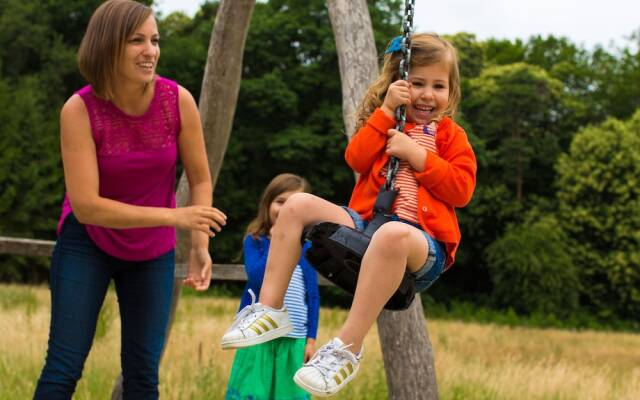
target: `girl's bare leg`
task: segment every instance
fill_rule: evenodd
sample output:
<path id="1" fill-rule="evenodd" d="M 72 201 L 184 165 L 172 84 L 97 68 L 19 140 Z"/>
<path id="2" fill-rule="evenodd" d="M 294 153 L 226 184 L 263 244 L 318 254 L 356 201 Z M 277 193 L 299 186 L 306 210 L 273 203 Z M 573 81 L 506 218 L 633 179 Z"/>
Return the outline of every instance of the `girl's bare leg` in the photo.
<path id="1" fill-rule="evenodd" d="M 313 195 L 306 193 L 296 193 L 289 198 L 279 212 L 276 222 L 271 231 L 271 243 L 266 266 L 266 270 L 260 294 L 260 303 L 275 308 L 282 308 L 285 293 L 288 286 L 294 269 L 297 264 L 301 254 L 300 238 L 304 228 L 320 222 L 332 222 L 354 228 L 353 221 L 347 212 L 339 206 Z"/>
<path id="2" fill-rule="evenodd" d="M 380 227 L 373 236 L 368 249 L 363 258 L 353 302 L 346 321 L 337 336 L 345 343 L 353 343 L 351 350 L 355 353 L 360 351 L 364 338 L 382 310 L 388 300 L 398 288 L 406 269 L 412 272 L 417 271 L 426 261 L 428 254 L 428 242 L 421 231 L 407 224 L 399 222 L 389 222 Z"/>

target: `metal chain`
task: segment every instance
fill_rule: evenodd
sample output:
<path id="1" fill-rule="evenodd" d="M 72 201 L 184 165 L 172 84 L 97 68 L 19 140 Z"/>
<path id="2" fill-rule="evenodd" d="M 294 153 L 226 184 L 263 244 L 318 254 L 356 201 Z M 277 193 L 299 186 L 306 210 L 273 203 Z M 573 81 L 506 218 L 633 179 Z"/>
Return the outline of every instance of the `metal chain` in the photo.
<path id="1" fill-rule="evenodd" d="M 408 79 L 409 70 L 411 58 L 411 39 L 413 32 L 413 23 L 415 0 L 405 0 L 405 13 L 403 19 L 402 51 L 403 57 L 399 66 L 400 79 L 404 80 Z M 395 186 L 395 180 L 400 162 L 396 157 L 391 157 L 389 161 L 387 172 L 386 181 L 384 186 L 386 190 L 392 190 Z M 404 132 L 406 120 L 406 105 L 401 105 L 396 110 L 396 129 L 401 132 Z"/>

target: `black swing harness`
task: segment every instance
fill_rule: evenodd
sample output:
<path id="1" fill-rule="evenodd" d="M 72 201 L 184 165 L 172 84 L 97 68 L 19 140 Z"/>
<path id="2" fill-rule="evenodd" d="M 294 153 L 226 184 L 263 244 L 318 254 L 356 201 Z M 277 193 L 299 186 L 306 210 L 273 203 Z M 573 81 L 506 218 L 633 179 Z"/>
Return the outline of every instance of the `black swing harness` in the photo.
<path id="1" fill-rule="evenodd" d="M 361 261 L 367 249 L 374 232 L 385 223 L 391 220 L 391 212 L 393 203 L 398 193 L 395 187 L 395 180 L 399 165 L 399 160 L 395 157 L 390 157 L 387 167 L 387 174 L 385 183 L 381 187 L 373 208 L 373 217 L 371 221 L 363 232 L 338 224 L 327 222 L 318 223 L 305 232 L 303 239 L 311 242 L 312 246 L 306 251 L 306 258 L 318 272 L 339 287 L 352 294 L 355 292 Z M 411 37 L 413 29 L 414 0 L 405 0 L 405 14 L 403 20 L 402 50 L 403 58 L 400 62 L 399 69 L 401 79 L 407 80 L 409 71 L 411 52 Z M 412 274 L 405 272 L 400 286 L 386 304 L 385 308 L 391 310 L 404 310 L 410 306 L 415 296 L 415 280 Z M 396 128 L 400 133 L 404 131 L 406 119 L 406 107 L 402 105 L 396 109 Z"/>

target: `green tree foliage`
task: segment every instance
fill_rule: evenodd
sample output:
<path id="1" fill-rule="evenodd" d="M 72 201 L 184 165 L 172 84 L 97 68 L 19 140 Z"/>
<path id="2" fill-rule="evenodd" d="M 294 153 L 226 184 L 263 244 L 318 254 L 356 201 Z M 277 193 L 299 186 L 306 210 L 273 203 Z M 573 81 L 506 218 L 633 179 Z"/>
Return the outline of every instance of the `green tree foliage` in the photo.
<path id="1" fill-rule="evenodd" d="M 506 234 L 487 247 L 486 251 L 493 288 L 493 300 L 500 306 L 513 308 L 516 312 L 529 314 L 534 312 L 553 313 L 566 317 L 578 309 L 579 289 L 578 272 L 573 260 L 565 249 L 566 237 L 553 216 L 547 216 L 535 221 L 529 221 L 507 230 Z"/>
<path id="2" fill-rule="evenodd" d="M 600 46 L 590 51 L 571 43 L 566 37 L 557 37 L 550 35 L 545 37 L 538 35 L 530 37 L 528 42 L 490 39 L 483 43 L 485 65 L 506 65 L 522 62 L 540 67 L 564 84 L 564 92 L 568 96 L 567 103 L 569 110 L 558 122 L 563 129 L 573 132 L 589 123 L 601 122 L 609 116 L 628 118 L 638 108 L 640 100 L 640 86 L 628 83 L 637 81 L 640 75 L 640 55 L 639 51 L 640 34 L 637 30 L 629 36 L 627 46 L 609 51 Z"/>
<path id="3" fill-rule="evenodd" d="M 522 63 L 486 67 L 478 76 L 469 80 L 468 89 L 461 106 L 464 119 L 472 128 L 471 138 L 479 164 L 476 194 L 468 207 L 459 211 L 461 228 L 464 233 L 460 254 L 461 268 L 453 270 L 449 281 L 469 293 L 490 292 L 491 282 L 484 250 L 497 238 L 502 236 L 509 223 L 521 223 L 524 212 L 531 207 L 536 195 L 547 196 L 553 193 L 551 188 L 554 174 L 553 163 L 560 150 L 558 142 L 557 117 L 562 111 L 562 84 L 541 68 Z"/>
<path id="4" fill-rule="evenodd" d="M 526 52 L 525 45 L 520 39 L 516 39 L 514 42 L 504 39 L 489 39 L 484 43 L 485 55 L 488 64 L 493 65 L 507 65 L 525 61 L 524 57 Z"/>
<path id="5" fill-rule="evenodd" d="M 614 313 L 636 319 L 640 313 L 640 188 L 638 180 L 640 173 L 640 111 L 637 111 L 629 122 L 622 122 L 612 118 L 599 125 L 584 128 L 575 137 L 567 154 L 562 154 L 557 163 L 558 179 L 559 222 L 569 238 L 566 250 L 570 253 L 583 276 L 584 296 L 591 306 L 603 316 L 610 316 Z"/>
<path id="6" fill-rule="evenodd" d="M 201 86 L 213 24 L 218 8 L 218 3 L 205 2 L 193 19 L 181 13 L 177 12 L 164 17 L 160 14 L 159 29 L 161 37 L 161 54 L 158 66 L 158 73 L 178 82 L 192 93 L 197 101 L 200 96 Z"/>
<path id="7" fill-rule="evenodd" d="M 452 43 L 456 49 L 458 54 L 459 67 L 461 79 L 461 84 L 465 84 L 469 78 L 477 77 L 481 72 L 484 67 L 485 59 L 484 50 L 482 44 L 476 40 L 475 35 L 470 33 L 462 32 L 447 37 Z"/>
<path id="8" fill-rule="evenodd" d="M 608 53 L 601 48 L 597 49 L 594 53 L 594 68 L 598 75 L 596 93 L 601 97 L 603 115 L 624 119 L 629 118 L 640 106 L 640 85 L 636 83 L 640 82 L 640 30 L 631 37 L 630 46 L 619 50 L 619 54 L 615 55 Z"/>
<path id="9" fill-rule="evenodd" d="M 485 68 L 478 77 L 471 80 L 469 86 L 469 93 L 463 105 L 464 115 L 473 126 L 475 133 L 483 139 L 491 161 L 485 170 L 480 172 L 480 177 L 492 182 L 506 182 L 513 190 L 518 200 L 522 200 L 526 192 L 537 193 L 547 193 L 553 177 L 553 164 L 559 151 L 558 138 L 561 134 L 557 129 L 558 116 L 563 114 L 562 103 L 562 83 L 552 78 L 541 68 L 521 63 L 509 65 Z"/>

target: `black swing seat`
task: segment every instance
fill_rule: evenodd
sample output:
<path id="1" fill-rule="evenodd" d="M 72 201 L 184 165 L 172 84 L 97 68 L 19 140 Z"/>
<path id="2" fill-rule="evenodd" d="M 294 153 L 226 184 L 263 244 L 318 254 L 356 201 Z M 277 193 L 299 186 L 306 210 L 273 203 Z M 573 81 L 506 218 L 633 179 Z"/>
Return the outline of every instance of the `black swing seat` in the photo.
<path id="1" fill-rule="evenodd" d="M 311 242 L 312 246 L 306 251 L 306 258 L 315 268 L 318 272 L 339 287 L 352 294 L 355 292 L 361 261 L 372 238 L 365 233 L 336 223 L 323 222 L 315 225 L 306 231 L 302 238 Z M 399 288 L 385 305 L 385 309 L 394 310 L 405 310 L 410 306 L 415 296 L 415 280 L 412 274 L 405 273 Z M 382 275 L 379 279 L 386 279 Z"/>

